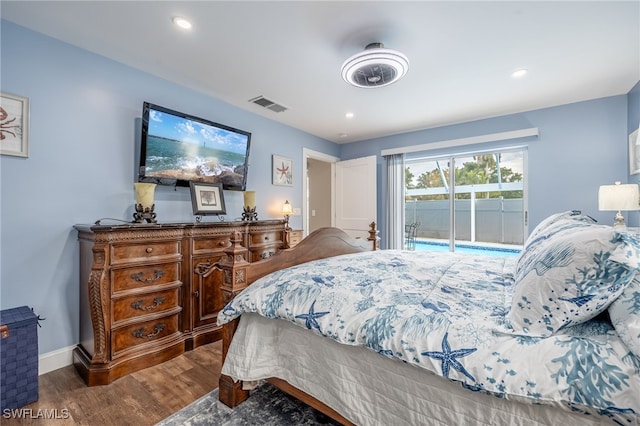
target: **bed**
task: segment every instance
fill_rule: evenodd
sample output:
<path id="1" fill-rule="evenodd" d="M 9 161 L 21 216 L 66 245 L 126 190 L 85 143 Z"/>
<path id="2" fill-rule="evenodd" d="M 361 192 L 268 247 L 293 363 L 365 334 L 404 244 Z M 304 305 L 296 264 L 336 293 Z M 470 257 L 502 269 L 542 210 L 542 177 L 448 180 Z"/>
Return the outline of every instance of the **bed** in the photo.
<path id="1" fill-rule="evenodd" d="M 368 240 L 353 240 L 340 231 L 330 227 L 313 233 L 293 249 L 283 251 L 267 260 L 250 264 L 243 261 L 244 248 L 236 240 L 219 266 L 225 271 L 225 293 L 229 302 L 217 318 L 223 329 L 223 367 L 220 382 L 220 400 L 232 408 L 248 397 L 251 385 L 265 379 L 344 424 L 372 425 L 383 424 L 532 424 L 640 424 L 640 281 L 635 277 L 640 263 L 638 236 L 598 224 L 586 215 L 571 211 L 550 216 L 533 230 L 518 258 L 376 249 L 377 240 L 373 226 Z"/>

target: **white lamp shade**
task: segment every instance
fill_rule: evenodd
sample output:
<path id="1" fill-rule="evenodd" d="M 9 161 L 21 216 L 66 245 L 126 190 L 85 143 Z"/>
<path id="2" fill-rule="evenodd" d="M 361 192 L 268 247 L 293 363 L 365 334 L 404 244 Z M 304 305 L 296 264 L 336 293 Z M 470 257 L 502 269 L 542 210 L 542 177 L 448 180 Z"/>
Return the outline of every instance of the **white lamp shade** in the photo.
<path id="1" fill-rule="evenodd" d="M 619 211 L 640 210 L 640 190 L 638 184 L 621 184 L 617 182 L 613 185 L 604 185 L 600 186 L 598 196 L 599 210 L 604 211 Z"/>

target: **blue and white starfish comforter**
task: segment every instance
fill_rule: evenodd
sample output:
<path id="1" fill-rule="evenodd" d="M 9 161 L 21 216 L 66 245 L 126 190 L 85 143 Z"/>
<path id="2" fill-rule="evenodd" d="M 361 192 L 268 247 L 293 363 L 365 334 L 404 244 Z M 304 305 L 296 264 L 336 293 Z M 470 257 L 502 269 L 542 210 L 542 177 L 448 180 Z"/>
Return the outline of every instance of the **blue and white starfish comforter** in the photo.
<path id="1" fill-rule="evenodd" d="M 536 404 L 550 404 L 591 415 L 603 415 L 623 424 L 640 424 L 640 360 L 628 350 L 609 322 L 593 320 L 564 329 L 547 338 L 512 335 L 505 323 L 511 305 L 515 259 L 457 254 L 384 250 L 328 258 L 278 271 L 258 280 L 229 303 L 219 315 L 218 324 L 224 324 L 247 312 L 254 312 L 266 317 L 286 320 L 343 344 L 363 346 L 390 358 L 417 366 L 459 383 L 471 391 L 484 392 L 498 397 Z"/>

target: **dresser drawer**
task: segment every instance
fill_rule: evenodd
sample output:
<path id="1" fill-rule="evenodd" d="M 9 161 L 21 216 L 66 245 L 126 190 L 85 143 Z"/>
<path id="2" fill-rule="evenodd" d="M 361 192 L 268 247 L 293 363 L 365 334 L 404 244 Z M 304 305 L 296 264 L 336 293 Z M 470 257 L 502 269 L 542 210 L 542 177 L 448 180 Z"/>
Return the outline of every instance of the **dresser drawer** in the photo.
<path id="1" fill-rule="evenodd" d="M 180 309 L 178 308 L 174 314 L 161 318 L 133 324 L 120 328 L 112 330 L 111 334 L 112 344 L 112 354 L 114 357 L 123 351 L 137 347 L 137 346 L 156 341 L 179 332 L 179 326 L 178 318 Z"/>
<path id="2" fill-rule="evenodd" d="M 179 295 L 180 287 L 176 287 L 148 294 L 135 295 L 117 299 L 112 301 L 113 311 L 112 317 L 114 325 L 121 321 L 142 316 L 147 314 L 158 313 L 172 309 L 178 306 Z"/>
<path id="3" fill-rule="evenodd" d="M 175 261 L 170 263 L 158 264 L 146 266 L 141 266 L 126 268 L 112 270 L 112 289 L 113 293 L 127 290 L 171 283 L 180 281 L 180 264 Z"/>
<path id="4" fill-rule="evenodd" d="M 303 231 L 301 230 L 290 230 L 289 233 L 289 239 L 290 237 L 289 246 L 291 247 L 295 247 L 302 239 Z"/>
<path id="5" fill-rule="evenodd" d="M 249 248 L 253 246 L 269 245 L 282 242 L 282 232 L 276 231 L 267 231 L 263 232 L 255 232 L 250 235 L 250 239 Z"/>
<path id="6" fill-rule="evenodd" d="M 254 262 L 262 260 L 267 259 L 276 254 L 278 251 L 279 246 L 273 246 L 250 249 L 251 262 Z"/>
<path id="7" fill-rule="evenodd" d="M 198 238 L 193 240 L 193 253 L 198 254 L 221 251 L 230 246 L 230 238 L 231 232 L 229 235 L 219 236 L 202 239 Z"/>
<path id="8" fill-rule="evenodd" d="M 164 256 L 180 254 L 180 245 L 178 241 L 169 241 L 159 242 L 153 242 L 138 244 L 114 244 L 112 247 L 112 263 L 116 263 L 138 261 L 142 259 L 151 259 Z"/>

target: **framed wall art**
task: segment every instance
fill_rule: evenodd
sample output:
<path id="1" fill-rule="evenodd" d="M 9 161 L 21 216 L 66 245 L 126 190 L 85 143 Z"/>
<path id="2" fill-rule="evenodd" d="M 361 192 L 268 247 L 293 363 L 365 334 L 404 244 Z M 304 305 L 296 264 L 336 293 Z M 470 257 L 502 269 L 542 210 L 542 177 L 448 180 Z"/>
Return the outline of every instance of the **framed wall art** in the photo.
<path id="1" fill-rule="evenodd" d="M 25 97 L 4 93 L 0 93 L 0 154 L 23 157 L 28 157 L 28 140 L 29 118 L 29 99 Z"/>
<path id="2" fill-rule="evenodd" d="M 226 209 L 224 199 L 223 188 L 221 183 L 206 183 L 190 182 L 191 196 L 192 202 L 193 214 L 197 216 L 204 215 L 222 215 L 226 214 Z"/>
<path id="3" fill-rule="evenodd" d="M 277 155 L 273 155 L 273 159 L 272 184 L 274 185 L 289 186 L 293 186 L 293 159 L 284 157 Z"/>
<path id="4" fill-rule="evenodd" d="M 637 129 L 629 135 L 629 159 L 630 169 L 629 173 L 632 175 L 640 173 L 640 129 Z"/>

